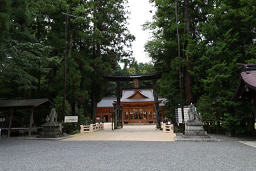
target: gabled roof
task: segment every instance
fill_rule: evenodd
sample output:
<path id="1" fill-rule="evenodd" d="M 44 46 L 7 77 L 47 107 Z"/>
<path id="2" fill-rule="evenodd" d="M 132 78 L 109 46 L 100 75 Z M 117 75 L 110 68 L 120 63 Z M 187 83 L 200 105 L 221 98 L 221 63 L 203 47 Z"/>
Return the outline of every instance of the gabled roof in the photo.
<path id="1" fill-rule="evenodd" d="M 138 90 L 131 96 L 127 98 L 132 99 L 145 98 L 149 98 L 145 96 Z"/>
<path id="2" fill-rule="evenodd" d="M 131 89 L 127 90 L 123 90 L 122 92 L 122 96 L 120 100 L 122 102 L 154 102 L 153 89 Z M 114 104 L 117 100 L 117 98 L 113 97 L 104 97 L 97 105 L 97 107 L 113 107 L 113 102 Z M 165 106 L 165 103 L 168 101 L 166 100 L 168 99 L 159 97 L 158 99 L 160 103 L 159 106 Z"/>
<path id="3" fill-rule="evenodd" d="M 50 99 L 43 98 L 45 99 L 31 99 L 15 100 L 0 100 L 0 108 L 29 108 L 38 107 L 38 106 L 51 101 L 48 100 Z"/>
<path id="4" fill-rule="evenodd" d="M 153 90 L 154 89 L 131 89 L 129 90 L 124 90 L 122 91 L 122 95 L 121 102 L 149 102 L 154 101 Z M 135 98 L 131 98 L 137 95 L 140 94 L 141 94 L 141 98 L 137 98 L 140 97 L 138 96 Z"/>

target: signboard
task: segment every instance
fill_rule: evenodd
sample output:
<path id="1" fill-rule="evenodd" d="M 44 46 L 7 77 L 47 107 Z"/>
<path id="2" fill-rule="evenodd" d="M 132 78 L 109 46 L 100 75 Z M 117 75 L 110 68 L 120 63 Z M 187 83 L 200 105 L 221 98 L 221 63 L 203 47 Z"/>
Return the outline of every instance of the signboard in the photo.
<path id="1" fill-rule="evenodd" d="M 78 116 L 65 116 L 64 123 L 73 123 L 78 122 Z"/>
<path id="2" fill-rule="evenodd" d="M 175 108 L 175 112 L 176 122 L 179 123 L 177 124 L 182 123 L 182 113 L 181 108 L 177 108 L 176 110 Z M 185 106 L 184 106 L 183 110 L 184 108 L 184 122 L 186 123 L 189 118 L 188 113 L 189 107 Z"/>

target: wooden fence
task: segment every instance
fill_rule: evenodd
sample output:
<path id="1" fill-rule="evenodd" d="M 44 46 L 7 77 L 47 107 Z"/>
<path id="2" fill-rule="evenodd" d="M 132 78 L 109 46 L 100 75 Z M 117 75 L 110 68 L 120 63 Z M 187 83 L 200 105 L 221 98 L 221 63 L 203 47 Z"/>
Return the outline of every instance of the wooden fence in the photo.
<path id="1" fill-rule="evenodd" d="M 88 133 L 97 131 L 104 130 L 104 123 L 95 123 L 97 124 L 84 125 L 80 125 L 80 133 Z"/>

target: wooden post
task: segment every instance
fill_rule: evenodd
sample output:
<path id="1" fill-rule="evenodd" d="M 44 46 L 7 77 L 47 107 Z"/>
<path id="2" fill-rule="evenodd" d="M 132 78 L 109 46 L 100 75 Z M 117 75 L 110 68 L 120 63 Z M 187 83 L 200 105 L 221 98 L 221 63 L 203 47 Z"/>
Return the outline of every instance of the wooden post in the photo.
<path id="1" fill-rule="evenodd" d="M 115 103 L 113 103 L 113 108 L 114 108 L 112 120 L 113 120 L 114 128 L 115 129 L 117 129 L 117 104 Z"/>
<path id="2" fill-rule="evenodd" d="M 119 109 L 120 115 L 121 118 L 120 119 L 121 124 L 121 128 L 123 128 L 123 106 L 120 106 L 120 111 Z"/>
<path id="3" fill-rule="evenodd" d="M 121 114 L 120 109 L 120 83 L 118 80 L 117 84 L 116 93 L 117 97 L 116 110 L 116 123 L 117 125 L 115 126 L 121 126 L 121 119 L 120 114 L 121 116 L 120 112 Z"/>
<path id="4" fill-rule="evenodd" d="M 114 130 L 114 118 L 113 113 L 114 115 L 114 109 L 111 113 L 111 122 L 112 130 Z"/>
<path id="5" fill-rule="evenodd" d="M 156 126 L 159 130 L 161 128 L 160 121 L 159 109 L 159 105 L 158 96 L 156 90 L 156 85 L 155 87 L 156 83 L 156 82 L 154 79 L 153 83 L 154 87 L 153 91 L 154 101 L 155 107 L 156 121 Z"/>
<path id="6" fill-rule="evenodd" d="M 251 104 L 252 102 L 252 107 L 254 119 L 254 128 L 256 131 L 256 98 L 255 97 L 256 93 L 254 93 L 254 95 L 252 99 L 252 100 Z"/>
<path id="7" fill-rule="evenodd" d="M 34 118 L 33 114 L 34 116 L 34 110 L 33 107 L 30 115 L 30 119 L 29 132 L 29 136 L 31 136 L 32 131 L 32 127 L 34 122 L 33 116 Z"/>
<path id="8" fill-rule="evenodd" d="M 11 112 L 9 120 L 8 134 L 8 137 L 10 137 L 11 131 L 12 122 L 13 118 L 13 110 L 11 110 Z"/>

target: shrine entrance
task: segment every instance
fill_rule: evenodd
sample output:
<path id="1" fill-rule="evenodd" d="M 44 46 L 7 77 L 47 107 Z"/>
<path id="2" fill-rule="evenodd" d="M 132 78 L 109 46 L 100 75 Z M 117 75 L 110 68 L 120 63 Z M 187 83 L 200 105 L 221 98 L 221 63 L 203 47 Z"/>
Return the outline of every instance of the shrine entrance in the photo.
<path id="1" fill-rule="evenodd" d="M 124 128 L 124 123 L 155 123 L 157 128 L 160 129 L 161 127 L 160 122 L 162 117 L 159 111 L 159 104 L 162 100 L 159 101 L 158 96 L 156 89 L 156 82 L 161 76 L 160 72 L 155 74 L 139 75 L 116 76 L 112 75 L 105 75 L 104 77 L 107 81 L 111 81 L 116 82 L 116 101 L 113 102 L 113 111 L 111 111 L 112 125 L 112 129 Z M 134 81 L 134 88 L 127 90 L 123 90 L 120 83 L 120 82 L 124 81 Z M 144 81 L 147 80 L 152 81 L 152 87 L 143 90 L 139 88 L 139 81 Z M 122 96 L 122 101 L 121 99 Z"/>

